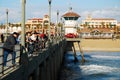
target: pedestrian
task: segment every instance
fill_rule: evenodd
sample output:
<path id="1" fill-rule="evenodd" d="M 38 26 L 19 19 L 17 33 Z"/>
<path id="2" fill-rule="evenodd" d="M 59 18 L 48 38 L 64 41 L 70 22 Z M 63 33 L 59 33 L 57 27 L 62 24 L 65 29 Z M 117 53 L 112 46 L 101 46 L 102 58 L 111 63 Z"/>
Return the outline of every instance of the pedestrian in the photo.
<path id="1" fill-rule="evenodd" d="M 43 48 L 47 47 L 46 46 L 46 42 L 48 41 L 48 37 L 47 34 L 44 34 L 44 44 Z"/>
<path id="2" fill-rule="evenodd" d="M 4 43 L 4 36 L 2 32 L 1 37 L 1 42 Z"/>
<path id="3" fill-rule="evenodd" d="M 35 46 L 34 45 L 36 44 L 34 44 L 37 38 L 37 37 L 36 33 L 31 34 L 29 33 L 26 40 L 28 44 L 27 51 L 28 49 L 28 55 L 29 57 L 33 55 L 34 50 Z"/>
<path id="4" fill-rule="evenodd" d="M 20 44 L 21 40 L 21 32 L 18 33 L 17 44 Z"/>
<path id="5" fill-rule="evenodd" d="M 15 46 L 17 42 L 16 39 L 18 37 L 18 33 L 14 32 L 14 33 L 8 36 L 3 46 L 3 58 L 4 62 L 3 63 L 5 67 L 7 63 L 7 58 L 10 53 L 12 56 L 12 63 L 14 67 L 15 63 L 16 54 L 15 50 Z"/>

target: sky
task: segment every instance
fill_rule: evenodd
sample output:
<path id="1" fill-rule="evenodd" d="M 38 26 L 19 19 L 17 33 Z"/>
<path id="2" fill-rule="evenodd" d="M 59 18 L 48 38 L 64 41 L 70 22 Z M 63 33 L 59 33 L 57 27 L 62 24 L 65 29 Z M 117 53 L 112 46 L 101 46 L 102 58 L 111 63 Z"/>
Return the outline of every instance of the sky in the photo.
<path id="1" fill-rule="evenodd" d="M 69 7 L 72 7 L 73 11 L 77 13 L 81 16 L 78 21 L 80 22 L 87 17 L 88 14 L 92 14 L 90 15 L 94 18 L 113 18 L 117 20 L 119 23 L 120 21 L 120 0 L 52 0 L 51 7 L 51 20 L 52 22 L 56 22 L 57 16 L 57 9 L 59 12 L 59 18 L 65 13 L 69 10 Z M 21 5 L 21 0 L 0 0 L 0 24 L 5 24 L 6 22 L 6 9 L 10 10 L 8 12 L 8 20 L 10 23 L 14 23 L 21 22 L 21 9 L 22 11 L 21 7 L 22 3 Z M 48 0 L 26 0 L 26 21 L 27 19 L 36 18 L 43 18 L 44 15 L 48 14 L 48 8 L 49 10 L 48 4 Z"/>

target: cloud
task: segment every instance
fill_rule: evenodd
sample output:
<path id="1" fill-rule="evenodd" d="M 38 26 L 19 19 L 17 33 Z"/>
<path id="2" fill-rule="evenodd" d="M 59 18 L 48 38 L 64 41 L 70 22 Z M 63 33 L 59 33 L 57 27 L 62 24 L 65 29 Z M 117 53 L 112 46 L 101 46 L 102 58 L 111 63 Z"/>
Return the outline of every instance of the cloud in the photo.
<path id="1" fill-rule="evenodd" d="M 10 8 L 8 10 L 8 22 L 14 23 L 15 22 L 20 22 L 21 18 L 21 12 L 19 10 Z M 3 7 L 1 8 L 0 9 L 2 12 L 0 12 L 0 23 L 4 23 L 5 24 L 7 19 L 6 10 L 7 9 Z"/>
<path id="2" fill-rule="evenodd" d="M 5 18 L 6 18 L 4 14 L 0 13 L 0 21 L 2 24 L 4 20 L 5 22 Z"/>
<path id="3" fill-rule="evenodd" d="M 97 10 L 99 9 L 95 10 L 76 10 L 77 12 L 81 17 L 79 19 L 81 23 L 81 20 L 85 19 L 89 13 L 90 14 L 91 14 L 93 18 L 113 18 L 117 20 L 119 23 L 120 21 L 120 16 L 119 18 L 120 14 L 120 9 L 119 7 L 115 7 L 113 8 L 105 9 Z M 33 17 L 39 18 L 43 18 L 44 16 L 44 15 L 48 14 L 48 8 L 44 7 L 40 8 L 37 7 L 39 6 L 34 7 L 30 6 L 31 7 L 27 7 L 26 10 L 26 19 L 35 18 Z M 20 22 L 21 22 L 21 10 L 19 10 L 15 8 L 10 8 L 9 11 L 9 22 L 13 23 Z M 6 14 L 6 9 L 3 7 L 1 8 L 0 9 L 2 12 L 0 12 L 0 24 L 2 23 L 6 23 L 6 16 L 5 12 Z M 57 8 L 52 8 L 51 17 L 51 21 L 56 22 L 57 16 Z M 60 21 L 60 17 L 66 12 L 63 11 L 66 11 L 62 9 L 58 12 L 60 13 L 59 15 L 59 19 Z"/>
<path id="4" fill-rule="evenodd" d="M 6 14 L 5 10 L 7 9 L 3 8 L 0 8 L 1 12 L 0 13 L 0 22 L 1 24 L 3 20 L 4 22 L 6 18 L 6 16 L 5 12 Z"/>
<path id="5" fill-rule="evenodd" d="M 93 18 L 111 18 L 116 19 L 119 23 L 120 19 L 120 16 L 119 18 L 120 14 L 120 8 L 110 8 L 112 9 L 107 9 L 97 10 L 87 11 L 83 11 L 82 10 L 81 15 L 83 18 L 87 17 L 88 14 L 91 14 Z"/>

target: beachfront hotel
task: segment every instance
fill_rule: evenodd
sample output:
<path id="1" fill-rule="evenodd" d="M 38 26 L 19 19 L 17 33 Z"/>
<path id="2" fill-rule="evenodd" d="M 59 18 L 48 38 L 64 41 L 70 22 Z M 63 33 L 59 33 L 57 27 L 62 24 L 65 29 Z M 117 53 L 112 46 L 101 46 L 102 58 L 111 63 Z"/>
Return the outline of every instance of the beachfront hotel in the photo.
<path id="1" fill-rule="evenodd" d="M 26 31 L 32 30 L 36 30 L 42 27 L 43 19 L 41 18 L 31 18 L 33 19 L 28 19 L 26 23 Z"/>
<path id="2" fill-rule="evenodd" d="M 118 34 L 120 34 L 120 23 L 119 21 L 117 25 L 118 29 Z"/>
<path id="3" fill-rule="evenodd" d="M 49 16 L 48 15 L 44 15 L 43 19 L 41 18 L 36 18 L 28 19 L 26 23 L 26 28 L 27 30 L 25 31 L 30 31 L 31 29 L 31 31 L 44 32 L 48 32 L 49 20 Z M 55 26 L 54 23 L 51 23 L 50 29 L 51 27 L 51 33 L 55 33 L 55 29 L 54 31 Z"/>
<path id="4" fill-rule="evenodd" d="M 112 37 L 117 31 L 117 20 L 116 19 L 108 18 L 92 18 L 89 14 L 85 20 L 82 20 L 82 23 L 80 28 L 82 29 L 79 31 L 81 37 L 84 38 L 112 38 Z"/>
<path id="5" fill-rule="evenodd" d="M 48 32 L 49 18 L 49 16 L 48 15 L 44 15 L 44 17 L 42 18 L 33 18 L 29 19 L 25 22 L 26 32 L 33 31 L 40 32 L 44 32 L 44 33 Z M 16 32 L 20 32 L 21 30 L 21 23 L 9 23 L 8 28 L 8 33 Z M 0 29 L 1 33 L 6 33 L 7 29 L 6 31 L 6 25 L 3 25 Z M 51 29 L 51 33 L 55 33 L 55 29 L 53 28 L 55 28 L 55 24 L 53 23 L 52 22 L 50 27 Z"/>
<path id="6" fill-rule="evenodd" d="M 92 18 L 89 14 L 85 20 L 82 20 L 82 24 L 83 26 L 87 26 L 89 28 L 111 28 L 112 29 L 113 27 L 114 29 L 117 24 L 117 20 L 112 18 Z"/>

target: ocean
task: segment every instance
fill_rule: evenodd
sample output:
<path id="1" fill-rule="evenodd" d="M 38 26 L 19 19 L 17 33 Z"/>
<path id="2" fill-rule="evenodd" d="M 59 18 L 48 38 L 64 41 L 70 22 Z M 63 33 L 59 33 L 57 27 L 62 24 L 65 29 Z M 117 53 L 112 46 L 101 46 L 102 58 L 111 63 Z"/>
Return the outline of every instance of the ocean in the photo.
<path id="1" fill-rule="evenodd" d="M 84 52 L 85 63 L 81 63 L 81 57 L 80 52 L 77 52 L 77 56 L 78 62 L 75 63 L 74 60 L 73 52 L 71 51 L 70 51 L 66 53 L 64 58 L 64 62 L 61 71 L 60 70 L 59 80 L 120 80 L 120 52 Z"/>

